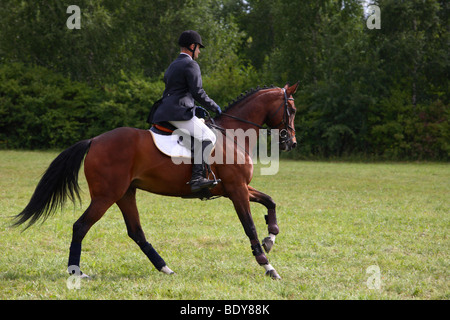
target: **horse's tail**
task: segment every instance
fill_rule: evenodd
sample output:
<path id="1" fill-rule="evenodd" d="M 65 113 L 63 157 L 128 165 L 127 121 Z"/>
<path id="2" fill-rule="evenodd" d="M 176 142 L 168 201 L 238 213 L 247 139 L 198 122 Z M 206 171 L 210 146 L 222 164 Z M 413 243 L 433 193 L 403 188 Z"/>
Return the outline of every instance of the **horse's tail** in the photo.
<path id="1" fill-rule="evenodd" d="M 78 174 L 83 160 L 91 145 L 91 140 L 83 140 L 73 145 L 58 155 L 50 165 L 42 177 L 35 190 L 28 204 L 22 212 L 15 216 L 13 226 L 18 226 L 29 220 L 27 227 L 25 229 L 32 225 L 41 218 L 44 221 L 58 209 L 63 207 L 67 197 L 68 196 L 73 203 L 77 199 L 81 201 L 79 193 Z"/>

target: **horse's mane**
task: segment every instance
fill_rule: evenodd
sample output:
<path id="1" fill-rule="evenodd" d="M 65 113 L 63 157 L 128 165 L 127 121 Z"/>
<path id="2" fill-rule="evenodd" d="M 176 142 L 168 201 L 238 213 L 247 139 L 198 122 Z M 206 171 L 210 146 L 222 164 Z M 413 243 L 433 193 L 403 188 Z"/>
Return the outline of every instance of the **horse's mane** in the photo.
<path id="1" fill-rule="evenodd" d="M 250 91 L 245 91 L 245 93 L 241 93 L 238 97 L 230 102 L 226 107 L 224 111 L 225 112 L 229 111 L 230 109 L 238 104 L 242 101 L 261 90 L 275 88 L 274 84 L 269 87 L 265 85 L 264 87 L 257 86 L 255 90 L 255 88 L 251 88 Z"/>

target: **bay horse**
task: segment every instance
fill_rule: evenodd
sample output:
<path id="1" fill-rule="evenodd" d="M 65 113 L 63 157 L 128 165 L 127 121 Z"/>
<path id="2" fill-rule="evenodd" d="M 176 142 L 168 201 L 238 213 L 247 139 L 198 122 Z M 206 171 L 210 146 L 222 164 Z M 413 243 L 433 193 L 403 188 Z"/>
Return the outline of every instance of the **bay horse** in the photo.
<path id="1" fill-rule="evenodd" d="M 81 141 L 61 152 L 52 162 L 42 177 L 25 209 L 15 216 L 15 227 L 28 221 L 27 228 L 39 220 L 44 221 L 58 209 L 62 208 L 67 198 L 73 201 L 80 200 L 78 180 L 79 171 L 84 158 L 84 172 L 89 188 L 91 203 L 80 218 L 74 223 L 69 255 L 69 272 L 75 273 L 78 268 L 79 275 L 88 277 L 79 270 L 82 241 L 89 230 L 115 202 L 123 214 L 128 234 L 148 257 L 157 270 L 169 274 L 174 273 L 147 240 L 142 229 L 135 198 L 136 188 L 160 195 L 180 197 L 195 197 L 186 183 L 191 177 L 191 164 L 175 164 L 169 156 L 165 155 L 158 150 L 148 130 L 123 127 L 110 131 L 88 140 Z M 268 225 L 269 236 L 262 241 L 265 252 L 269 252 L 279 231 L 276 218 L 276 205 L 271 197 L 249 186 L 253 173 L 253 165 L 250 155 L 253 146 L 247 144 L 243 147 L 232 144 L 233 148 L 223 140 L 223 144 L 216 144 L 214 152 L 233 152 L 235 158 L 242 155 L 245 159 L 245 164 L 211 163 L 211 171 L 222 181 L 209 191 L 212 196 L 223 196 L 231 200 L 246 234 L 249 238 L 252 251 L 258 264 L 264 267 L 266 274 L 275 280 L 281 278 L 271 265 L 262 249 L 250 211 L 250 201 L 260 203 L 267 208 L 266 221 Z M 256 130 L 258 134 L 264 123 L 270 128 L 280 130 L 280 138 L 279 145 L 281 150 L 288 151 L 296 146 L 294 119 L 296 110 L 292 96 L 297 91 L 298 83 L 292 86 L 260 88 L 244 96 L 214 119 L 215 127 L 222 130 L 231 129 Z"/>

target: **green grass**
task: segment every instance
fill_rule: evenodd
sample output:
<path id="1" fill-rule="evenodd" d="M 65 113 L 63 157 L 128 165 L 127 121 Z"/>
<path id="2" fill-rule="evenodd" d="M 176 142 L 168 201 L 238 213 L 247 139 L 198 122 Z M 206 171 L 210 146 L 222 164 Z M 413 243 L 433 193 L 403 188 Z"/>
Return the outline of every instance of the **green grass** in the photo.
<path id="1" fill-rule="evenodd" d="M 134 242 L 128 238 L 120 210 L 114 205 L 87 235 L 83 243 L 82 270 L 94 278 L 89 281 L 82 281 L 80 290 L 69 290 L 66 285 L 67 277 L 66 270 L 72 225 L 90 202 L 83 172 L 79 172 L 83 192 L 83 206 L 74 208 L 71 204 L 41 225 L 36 225 L 22 233 L 20 229 L 8 227 L 9 219 L 25 207 L 42 173 L 57 154 L 53 152 L 0 151 L 0 299 L 450 299 L 449 256 L 450 168 L 448 164 L 422 163 L 383 163 L 371 164 L 281 161 L 279 174 L 272 176 L 260 176 L 256 169 L 252 186 L 272 196 L 276 202 L 280 233 L 268 258 L 281 276 L 282 281 L 274 281 L 265 276 L 251 254 L 249 243 L 230 201 L 225 199 L 204 202 L 163 197 L 143 192 L 137 194 L 143 228 L 147 237 L 177 275 L 168 276 L 156 271 Z M 265 207 L 252 203 L 253 217 L 261 240 L 268 234 L 264 220 Z M 381 289 L 369 289 L 366 283 L 371 274 L 366 273 L 367 267 L 377 265 L 381 273 Z"/>

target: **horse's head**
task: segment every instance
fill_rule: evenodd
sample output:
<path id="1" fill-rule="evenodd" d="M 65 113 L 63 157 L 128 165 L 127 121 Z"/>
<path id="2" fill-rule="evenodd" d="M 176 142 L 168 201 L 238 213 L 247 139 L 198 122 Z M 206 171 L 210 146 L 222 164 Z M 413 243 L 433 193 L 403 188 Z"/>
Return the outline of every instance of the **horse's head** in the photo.
<path id="1" fill-rule="evenodd" d="M 268 115 L 266 123 L 273 129 L 279 129 L 279 142 L 280 150 L 285 151 L 289 151 L 296 147 L 297 143 L 295 135 L 295 128 L 294 121 L 296 109 L 294 102 L 294 98 L 292 96 L 296 91 L 298 87 L 299 83 L 298 82 L 294 85 L 290 87 L 288 82 L 282 89 L 280 98 L 276 101 L 281 101 L 281 104 L 278 104 L 274 110 Z"/>
<path id="2" fill-rule="evenodd" d="M 264 87 L 263 90 L 257 89 L 256 91 L 252 90 L 249 94 L 247 91 L 245 96 L 241 95 L 237 101 L 228 106 L 226 110 L 221 115 L 215 119 L 219 124 L 225 128 L 242 128 L 246 129 L 250 127 L 262 129 L 265 122 L 271 129 L 275 129 L 279 130 L 279 149 L 285 151 L 289 151 L 296 147 L 296 142 L 294 121 L 296 109 L 292 95 L 296 92 L 299 84 L 298 82 L 294 85 L 290 87 L 288 83 L 282 88 L 268 88 Z M 254 112 L 257 107 L 259 112 Z"/>

